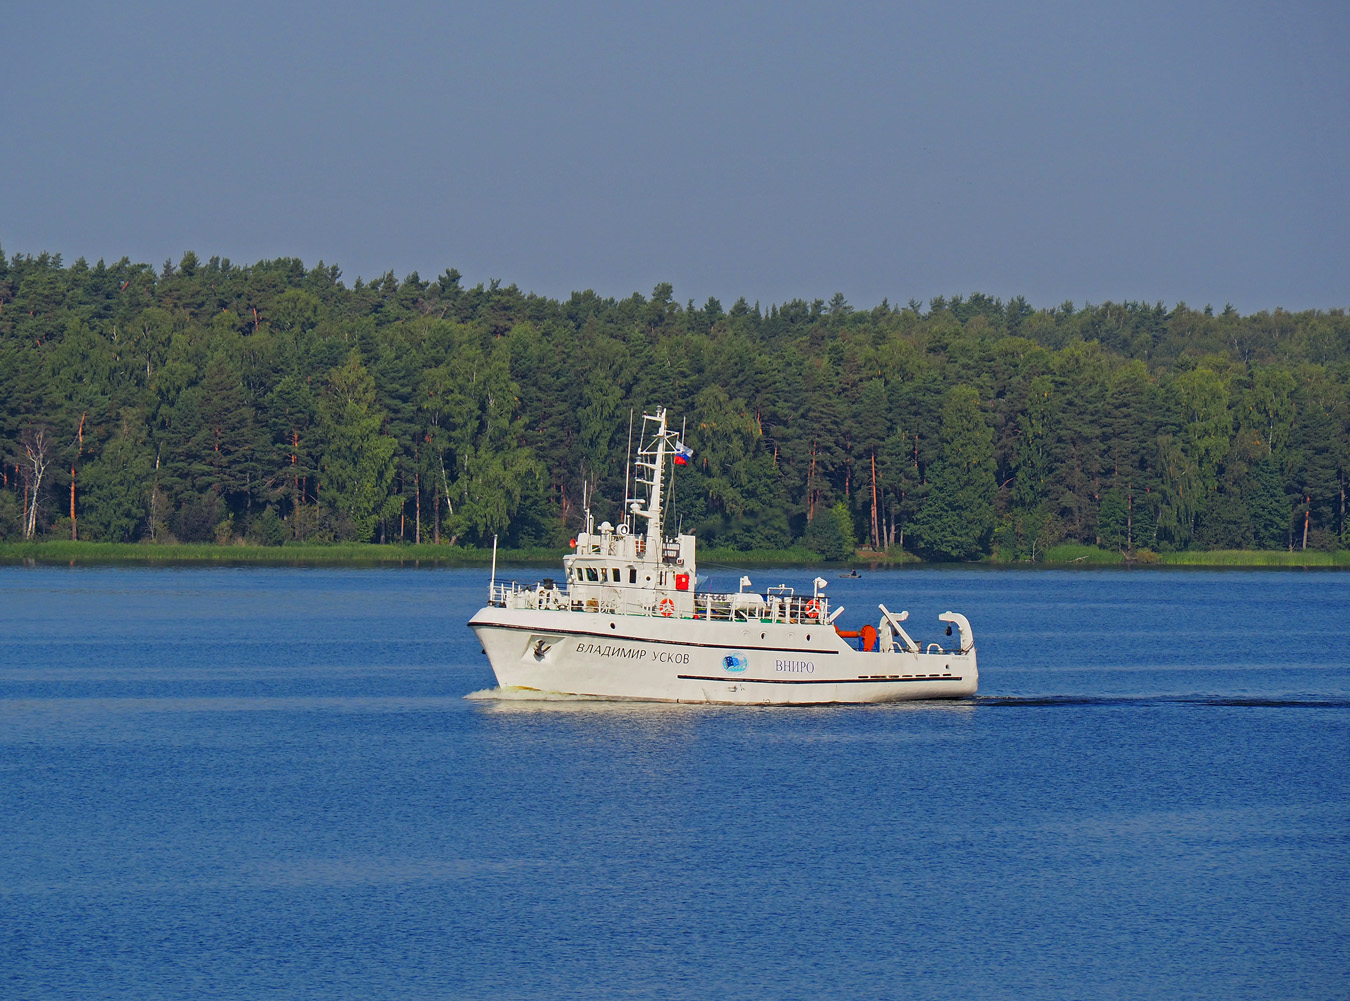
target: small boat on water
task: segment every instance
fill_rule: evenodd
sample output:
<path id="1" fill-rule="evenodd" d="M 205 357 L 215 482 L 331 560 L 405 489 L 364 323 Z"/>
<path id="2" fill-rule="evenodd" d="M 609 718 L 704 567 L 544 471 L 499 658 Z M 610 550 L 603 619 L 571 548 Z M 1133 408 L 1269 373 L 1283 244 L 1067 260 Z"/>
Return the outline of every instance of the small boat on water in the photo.
<path id="1" fill-rule="evenodd" d="M 968 697 L 977 691 L 978 674 L 972 628 L 964 615 L 949 611 L 937 616 L 959 635 L 947 649 L 935 641 L 922 646 L 903 628 L 909 614 L 878 605 L 879 620 L 848 631 L 835 625 L 845 608 L 832 609 L 819 576 L 809 596 L 782 585 L 757 594 L 744 576 L 737 593 L 700 592 L 694 535 L 663 535 L 663 490 L 668 467 L 685 464 L 693 452 L 668 428 L 666 410 L 660 407 L 654 415 L 645 415 L 623 523 L 594 525 L 588 508 L 585 530 L 576 536 L 573 552 L 564 558 L 562 583 L 549 578 L 532 585 L 497 581 L 495 563 L 487 603 L 469 621 L 502 688 L 615 699 L 701 703 L 760 704 L 860 703 Z"/>
<path id="2" fill-rule="evenodd" d="M 850 572 L 850 573 L 838 575 L 840 579 L 854 579 L 861 578 L 862 575 L 855 569 Z"/>

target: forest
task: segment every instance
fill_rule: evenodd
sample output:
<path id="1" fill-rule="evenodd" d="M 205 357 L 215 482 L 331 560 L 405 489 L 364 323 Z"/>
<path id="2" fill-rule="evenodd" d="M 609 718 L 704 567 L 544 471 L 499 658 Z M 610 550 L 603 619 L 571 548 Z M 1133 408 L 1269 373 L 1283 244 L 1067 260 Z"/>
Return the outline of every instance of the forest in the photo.
<path id="1" fill-rule="evenodd" d="M 1255 312 L 1137 302 L 1043 306 L 976 293 L 856 309 L 841 296 L 776 304 L 676 301 L 670 283 L 620 300 L 578 291 L 562 302 L 495 281 L 466 288 L 458 271 L 343 284 L 340 267 L 279 258 L 245 266 L 188 252 L 175 264 L 90 263 L 0 250 L 0 538 L 275 545 L 352 541 L 383 543 L 563 548 L 581 522 L 583 488 L 599 521 L 621 511 L 630 415 L 665 405 L 695 456 L 676 476 L 670 523 L 718 548 L 759 552 L 800 545 L 828 559 L 886 551 L 937 560 L 1035 560 L 1066 541 L 1129 553 L 1214 549 L 1347 549 L 1346 472 L 1350 464 L 1350 319 L 1344 309 Z"/>

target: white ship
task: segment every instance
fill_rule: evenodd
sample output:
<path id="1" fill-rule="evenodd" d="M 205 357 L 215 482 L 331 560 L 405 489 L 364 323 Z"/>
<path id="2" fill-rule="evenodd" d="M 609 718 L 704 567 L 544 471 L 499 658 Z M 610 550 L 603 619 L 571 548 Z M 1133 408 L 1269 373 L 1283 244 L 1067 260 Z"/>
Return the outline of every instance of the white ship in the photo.
<path id="1" fill-rule="evenodd" d="M 893 613 L 881 604 L 878 624 L 845 631 L 835 625 L 845 608 L 832 609 L 818 577 L 809 596 L 781 586 L 756 594 L 745 576 L 737 593 L 699 592 L 694 535 L 663 535 L 663 489 L 668 463 L 680 463 L 691 453 L 667 426 L 666 411 L 662 408 L 645 417 L 623 523 L 594 525 L 588 508 L 585 531 L 576 536 L 573 553 L 565 557 L 562 583 L 547 579 L 531 586 L 496 581 L 495 557 L 488 602 L 470 621 L 501 688 L 613 699 L 702 703 L 759 704 L 861 703 L 973 696 L 978 676 L 972 629 L 964 614 L 943 612 L 949 646 L 934 641 L 923 648 L 903 628 L 908 612 Z"/>

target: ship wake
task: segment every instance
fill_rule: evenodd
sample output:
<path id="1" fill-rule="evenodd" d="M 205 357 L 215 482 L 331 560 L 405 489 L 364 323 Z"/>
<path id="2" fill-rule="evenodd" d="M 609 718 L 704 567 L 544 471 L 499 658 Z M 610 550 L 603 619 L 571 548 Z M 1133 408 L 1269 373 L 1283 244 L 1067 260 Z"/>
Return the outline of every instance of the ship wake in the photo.
<path id="1" fill-rule="evenodd" d="M 611 701 L 599 696 L 594 696 L 562 693 L 510 686 L 503 686 L 471 692 L 463 697 L 468 700 L 485 701 L 565 702 L 590 702 Z"/>

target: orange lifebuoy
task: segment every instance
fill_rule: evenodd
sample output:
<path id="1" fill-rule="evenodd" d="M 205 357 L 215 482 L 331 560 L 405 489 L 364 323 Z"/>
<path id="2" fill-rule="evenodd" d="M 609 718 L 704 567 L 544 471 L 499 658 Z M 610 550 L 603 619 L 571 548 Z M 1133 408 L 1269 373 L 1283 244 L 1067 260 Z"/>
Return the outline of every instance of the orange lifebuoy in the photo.
<path id="1" fill-rule="evenodd" d="M 805 615 L 809 618 L 815 619 L 819 618 L 821 611 L 821 603 L 817 600 L 812 598 L 805 606 Z"/>
<path id="2" fill-rule="evenodd" d="M 674 603 L 669 597 L 661 600 L 658 606 L 658 609 L 662 617 L 671 617 L 674 613 Z"/>

